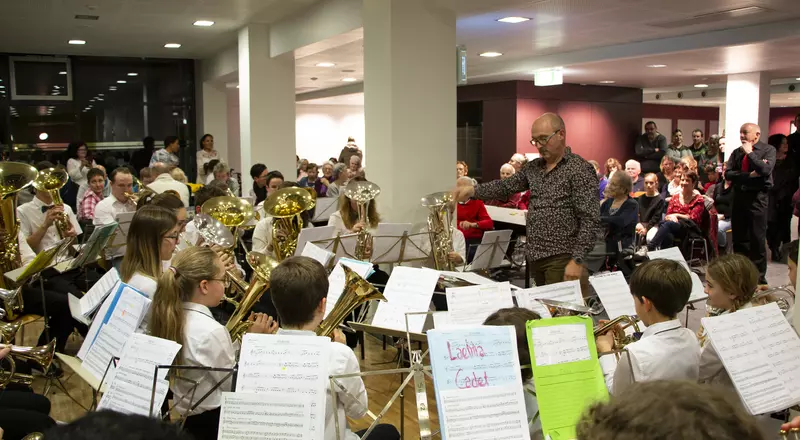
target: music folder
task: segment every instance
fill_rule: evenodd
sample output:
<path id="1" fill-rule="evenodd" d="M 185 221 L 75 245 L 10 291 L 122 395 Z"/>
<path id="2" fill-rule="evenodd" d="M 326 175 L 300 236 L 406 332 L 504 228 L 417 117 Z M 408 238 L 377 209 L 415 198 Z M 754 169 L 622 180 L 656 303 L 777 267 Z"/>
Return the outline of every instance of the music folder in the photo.
<path id="1" fill-rule="evenodd" d="M 51 247 L 40 252 L 36 256 L 30 263 L 24 266 L 5 273 L 5 276 L 13 281 L 18 285 L 23 283 L 33 276 L 52 266 L 55 259 L 68 249 L 74 240 L 74 236 L 62 240 Z"/>

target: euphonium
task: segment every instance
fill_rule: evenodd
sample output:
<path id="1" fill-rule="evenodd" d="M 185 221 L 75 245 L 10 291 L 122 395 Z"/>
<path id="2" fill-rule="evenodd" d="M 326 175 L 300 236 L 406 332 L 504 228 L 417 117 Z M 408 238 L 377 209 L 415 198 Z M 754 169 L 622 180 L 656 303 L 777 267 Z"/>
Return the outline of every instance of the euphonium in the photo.
<path id="1" fill-rule="evenodd" d="M 6 371 L 0 371 L 0 389 L 4 388 L 10 383 L 28 386 L 32 383 L 33 377 L 29 375 L 16 373 L 16 360 L 32 361 L 36 363 L 45 371 L 49 368 L 55 353 L 55 339 L 46 345 L 35 347 L 29 347 L 11 346 L 11 352 L 4 358 L 10 365 L 10 369 Z M 0 344 L 0 350 L 9 346 L 5 344 Z"/>
<path id="2" fill-rule="evenodd" d="M 69 178 L 67 172 L 61 169 L 52 168 L 39 171 L 38 175 L 32 184 L 35 189 L 39 191 L 45 191 L 49 193 L 52 199 L 53 206 L 60 205 L 64 205 L 63 201 L 60 195 L 60 189 L 68 182 Z M 62 213 L 55 222 L 55 224 L 61 239 L 65 238 L 67 232 L 70 228 L 70 220 L 66 213 Z"/>
<path id="3" fill-rule="evenodd" d="M 0 240 L 1 253 L 0 254 L 0 272 L 5 273 L 17 268 L 21 265 L 18 237 L 19 233 L 19 224 L 16 213 L 18 192 L 31 185 L 38 175 L 37 170 L 30 165 L 16 162 L 0 162 L 0 230 L 3 234 Z M 0 276 L 0 288 L 8 288 L 7 282 L 4 277 Z M 8 318 L 13 320 L 13 316 L 8 316 L 9 310 L 5 310 Z"/>
<path id="4" fill-rule="evenodd" d="M 204 240 L 208 244 L 220 246 L 227 253 L 232 255 L 235 244 L 235 238 L 229 229 L 219 221 L 206 214 L 198 214 L 194 217 L 193 221 L 198 233 Z M 240 294 L 244 294 L 248 286 L 246 282 L 240 278 L 238 274 L 230 269 L 226 271 L 226 276 L 232 283 L 236 289 Z"/>
<path id="5" fill-rule="evenodd" d="M 219 196 L 208 200 L 201 206 L 201 213 L 209 215 L 230 229 L 235 238 L 237 228 L 249 222 L 254 217 L 254 210 L 252 205 L 245 200 L 236 197 L 226 196 Z"/>
<path id="6" fill-rule="evenodd" d="M 453 197 L 451 193 L 447 192 L 439 192 L 430 194 L 422 198 L 421 202 L 422 206 L 428 208 L 430 212 L 427 219 L 428 231 L 430 236 L 431 248 L 435 269 L 439 270 L 454 271 L 454 264 L 449 258 L 449 253 L 453 251 L 452 226 L 452 217 L 454 209 Z"/>
<path id="7" fill-rule="evenodd" d="M 373 199 L 379 195 L 381 190 L 379 186 L 371 182 L 365 181 L 352 181 L 344 188 L 344 195 L 348 198 L 356 203 L 358 208 L 358 222 L 363 223 L 364 227 L 358 234 L 354 255 L 356 259 L 361 260 L 369 259 L 372 253 L 373 237 L 368 231 L 370 221 L 368 213 L 369 205 Z"/>
<path id="8" fill-rule="evenodd" d="M 301 213 L 314 207 L 316 203 L 307 190 L 295 187 L 290 187 L 274 191 L 264 203 L 264 212 L 273 217 L 272 228 L 272 243 L 277 261 L 281 261 L 295 254 L 298 243 L 299 234 L 304 226 Z"/>
<path id="9" fill-rule="evenodd" d="M 316 330 L 316 334 L 320 336 L 331 336 L 336 328 L 343 322 L 346 317 L 354 311 L 356 307 L 365 302 L 372 300 L 386 300 L 382 293 L 347 266 L 342 265 L 345 275 L 345 285 L 342 294 L 327 317 L 322 321 Z"/>
<path id="10" fill-rule="evenodd" d="M 249 252 L 247 256 L 247 261 L 254 273 L 251 281 L 241 300 L 236 305 L 236 309 L 227 322 L 226 327 L 230 333 L 232 341 L 240 340 L 250 327 L 252 323 L 247 318 L 255 304 L 259 301 L 264 292 L 269 288 L 271 273 L 279 263 L 275 260 L 268 256 L 258 252 Z"/>
<path id="11" fill-rule="evenodd" d="M 638 340 L 640 336 L 640 329 L 638 325 L 640 320 L 637 316 L 622 315 L 594 329 L 594 336 L 596 337 L 604 334 L 610 330 L 614 332 L 615 348 L 621 350 L 627 345 Z M 630 327 L 633 327 L 635 333 L 632 335 L 626 335 L 625 330 Z M 623 324 L 620 328 L 616 329 L 613 328 L 619 324 Z"/>

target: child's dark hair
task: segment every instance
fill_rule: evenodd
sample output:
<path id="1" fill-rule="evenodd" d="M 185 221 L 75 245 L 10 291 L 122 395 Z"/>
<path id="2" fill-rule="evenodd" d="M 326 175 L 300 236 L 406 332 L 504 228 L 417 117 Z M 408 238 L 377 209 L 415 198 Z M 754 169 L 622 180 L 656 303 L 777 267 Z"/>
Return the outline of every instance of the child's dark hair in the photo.
<path id="1" fill-rule="evenodd" d="M 665 317 L 674 318 L 685 306 L 692 291 L 692 280 L 687 270 L 679 262 L 663 259 L 653 259 L 638 266 L 631 277 L 630 284 L 631 293 L 639 299 L 646 298 L 652 302 L 656 310 Z"/>
<path id="2" fill-rule="evenodd" d="M 312 321 L 316 310 L 322 300 L 327 297 L 329 283 L 326 271 L 322 265 L 317 261 L 307 257 L 298 256 L 288 258 L 282 262 L 271 273 L 270 293 L 272 301 L 276 309 L 282 326 L 295 327 L 300 327 Z"/>
<path id="3" fill-rule="evenodd" d="M 196 192 L 194 196 L 195 206 L 201 207 L 206 201 L 212 198 L 226 196 L 228 195 L 227 191 L 222 186 L 212 182 L 212 184 L 206 185 L 201 188 Z"/>
<path id="4" fill-rule="evenodd" d="M 91 168 L 87 173 L 87 181 L 90 182 L 95 177 L 102 177 L 105 181 L 105 174 L 102 169 L 96 168 Z"/>
<path id="5" fill-rule="evenodd" d="M 531 363 L 529 346 L 528 346 L 526 325 L 527 321 L 541 319 L 537 313 L 525 308 L 514 307 L 501 309 L 488 316 L 483 324 L 485 325 L 498 326 L 509 325 L 514 326 L 516 335 L 519 360 L 521 366 L 530 365 Z M 521 370 L 523 382 L 532 378 L 532 368 L 525 368 Z"/>

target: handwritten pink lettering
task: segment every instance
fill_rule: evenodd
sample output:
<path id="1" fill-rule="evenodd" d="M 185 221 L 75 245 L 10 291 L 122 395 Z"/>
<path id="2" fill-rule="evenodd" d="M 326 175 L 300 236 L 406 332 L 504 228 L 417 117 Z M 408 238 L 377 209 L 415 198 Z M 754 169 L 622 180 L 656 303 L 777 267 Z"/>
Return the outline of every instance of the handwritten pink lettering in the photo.
<path id="1" fill-rule="evenodd" d="M 461 376 L 463 369 L 459 369 L 456 374 L 456 384 L 459 389 L 478 388 L 485 387 L 489 386 L 487 373 L 483 372 L 482 376 L 478 376 L 475 372 L 472 372 L 471 377 L 469 374 Z"/>
<path id="2" fill-rule="evenodd" d="M 452 347 L 449 341 L 447 343 L 448 352 L 450 360 L 466 360 L 477 357 L 482 358 L 485 356 L 485 351 L 481 345 L 477 345 L 469 341 L 465 341 L 465 347 Z"/>

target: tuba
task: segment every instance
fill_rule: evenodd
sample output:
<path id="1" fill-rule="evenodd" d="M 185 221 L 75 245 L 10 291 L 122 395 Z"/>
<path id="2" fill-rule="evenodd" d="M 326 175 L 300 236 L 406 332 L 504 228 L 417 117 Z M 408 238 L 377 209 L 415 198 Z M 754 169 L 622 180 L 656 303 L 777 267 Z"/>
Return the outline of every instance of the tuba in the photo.
<path id="1" fill-rule="evenodd" d="M 637 316 L 621 315 L 606 323 L 595 328 L 594 333 L 595 337 L 605 334 L 610 330 L 614 332 L 615 347 L 619 350 L 624 349 L 626 345 L 637 341 L 640 337 L 640 329 L 638 325 L 640 320 Z M 624 331 L 631 326 L 634 330 L 634 335 L 626 335 Z M 619 328 L 614 328 L 619 324 L 623 325 Z"/>
<path id="2" fill-rule="evenodd" d="M 226 253 L 232 254 L 235 246 L 235 240 L 232 232 L 219 221 L 207 214 L 199 214 L 194 217 L 193 222 L 198 232 L 205 242 L 210 244 L 219 246 L 224 249 Z M 238 274 L 231 270 L 226 270 L 226 276 L 240 294 L 244 294 L 247 290 L 247 283 L 240 278 Z M 230 300 L 226 295 L 225 299 Z"/>
<path id="3" fill-rule="evenodd" d="M 348 198 L 356 203 L 358 208 L 358 221 L 366 225 L 358 234 L 354 253 L 355 258 L 359 260 L 369 259 L 371 257 L 373 242 L 373 236 L 367 231 L 370 221 L 368 211 L 369 205 L 373 199 L 379 195 L 381 190 L 379 186 L 371 182 L 365 181 L 352 181 L 344 188 L 344 195 Z"/>
<path id="4" fill-rule="evenodd" d="M 332 336 L 334 331 L 344 320 L 351 313 L 362 303 L 372 300 L 378 300 L 387 301 L 382 293 L 347 266 L 342 265 L 345 275 L 345 285 L 342 294 L 327 317 L 322 321 L 316 331 L 317 336 Z"/>
<path id="5" fill-rule="evenodd" d="M 39 171 L 38 175 L 32 184 L 35 189 L 39 191 L 45 191 L 49 193 L 52 199 L 53 205 L 64 205 L 63 201 L 60 195 L 60 189 L 68 182 L 69 178 L 67 172 L 61 169 L 52 168 Z M 64 211 L 55 222 L 56 227 L 60 238 L 64 239 L 71 226 L 69 218 Z"/>
<path id="6" fill-rule="evenodd" d="M 221 196 L 210 199 L 203 204 L 201 208 L 201 213 L 209 215 L 230 229 L 235 238 L 238 228 L 249 222 L 254 217 L 254 210 L 251 204 L 245 200 L 236 197 L 228 196 Z"/>
<path id="7" fill-rule="evenodd" d="M 272 193 L 264 203 L 264 212 L 273 217 L 272 228 L 272 242 L 275 255 L 279 262 L 295 254 L 298 243 L 299 234 L 304 225 L 301 213 L 314 208 L 316 202 L 305 188 L 290 187 L 278 190 Z"/>
<path id="8" fill-rule="evenodd" d="M 251 281 L 239 302 L 234 302 L 230 300 L 235 306 L 235 310 L 229 319 L 226 325 L 233 341 L 240 340 L 250 327 L 251 323 L 247 319 L 249 313 L 265 292 L 269 288 L 271 273 L 279 263 L 271 257 L 258 252 L 249 252 L 247 255 L 247 262 L 254 271 L 252 280 Z"/>
<path id="9" fill-rule="evenodd" d="M 33 380 L 31 375 L 16 373 L 16 361 L 32 361 L 38 364 L 46 372 L 55 356 L 55 339 L 46 345 L 35 347 L 29 347 L 11 346 L 11 352 L 4 358 L 10 365 L 10 369 L 6 371 L 0 371 L 0 389 L 5 388 L 8 384 L 12 383 L 25 386 L 30 386 Z M 0 349 L 4 349 L 10 345 L 0 344 Z"/>
<path id="10" fill-rule="evenodd" d="M 3 233 L 1 246 L 3 251 L 0 255 L 0 272 L 5 273 L 19 267 L 21 263 L 18 239 L 19 231 L 19 224 L 16 213 L 18 192 L 32 184 L 38 175 L 36 168 L 26 164 L 15 162 L 0 162 L 0 229 Z M 5 288 L 9 287 L 4 277 L 0 276 L 0 287 Z"/>
<path id="11" fill-rule="evenodd" d="M 454 208 L 453 197 L 451 193 L 447 192 L 438 192 L 423 197 L 421 201 L 422 206 L 428 208 L 430 212 L 427 220 L 428 230 L 430 237 L 432 254 L 434 262 L 435 269 L 442 271 L 454 271 L 454 265 L 448 258 L 449 253 L 453 251 L 452 226 L 452 219 Z"/>
<path id="12" fill-rule="evenodd" d="M 0 325 L 0 343 L 6 343 L 11 344 L 21 326 L 21 324 L 17 322 L 2 322 Z"/>

